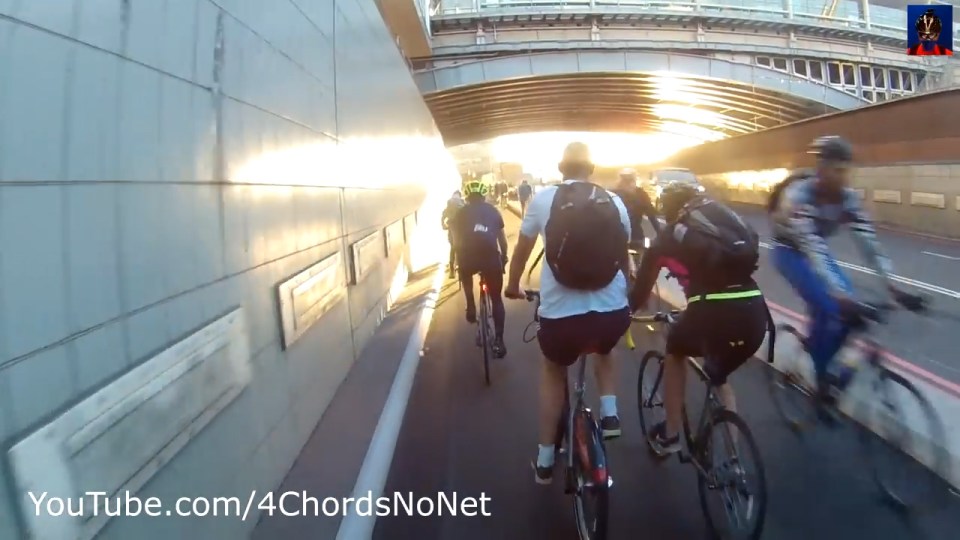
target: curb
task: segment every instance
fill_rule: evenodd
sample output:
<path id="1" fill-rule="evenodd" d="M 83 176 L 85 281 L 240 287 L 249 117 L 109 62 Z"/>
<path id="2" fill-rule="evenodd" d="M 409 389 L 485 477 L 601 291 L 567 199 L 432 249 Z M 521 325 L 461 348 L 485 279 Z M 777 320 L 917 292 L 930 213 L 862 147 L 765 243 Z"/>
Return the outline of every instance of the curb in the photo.
<path id="1" fill-rule="evenodd" d="M 367 451 L 351 495 L 358 504 L 361 498 L 376 501 L 382 496 L 413 385 L 425 341 L 439 297 L 439 292 L 444 281 L 444 266 L 439 264 L 430 287 L 424 299 L 418 319 L 414 326 Z M 365 516 L 352 512 L 346 514 L 340 524 L 335 540 L 366 540 L 372 537 L 376 521 L 375 504 L 370 504 L 371 515 Z"/>

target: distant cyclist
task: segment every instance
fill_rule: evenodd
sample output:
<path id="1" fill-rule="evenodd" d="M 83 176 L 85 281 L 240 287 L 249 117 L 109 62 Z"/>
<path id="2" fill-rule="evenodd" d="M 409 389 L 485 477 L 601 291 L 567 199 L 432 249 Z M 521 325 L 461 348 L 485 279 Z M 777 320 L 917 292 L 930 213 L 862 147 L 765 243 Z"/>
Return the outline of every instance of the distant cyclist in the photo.
<path id="1" fill-rule="evenodd" d="M 667 225 L 644 254 L 636 283 L 630 295 L 631 309 L 645 308 L 661 267 L 667 267 L 680 282 L 687 298 L 687 307 L 676 324 L 671 327 L 667 336 L 664 383 L 666 421 L 654 426 L 650 440 L 661 455 L 680 451 L 680 433 L 686 381 L 686 357 L 705 357 L 704 368 L 713 382 L 720 385 L 719 394 L 726 408 L 736 411 L 735 395 L 726 378 L 754 355 L 761 345 L 768 328 L 768 313 L 765 301 L 752 276 L 758 263 L 759 239 L 757 233 L 729 208 L 700 194 L 694 187 L 684 184 L 672 184 L 664 189 L 661 198 Z"/>
<path id="2" fill-rule="evenodd" d="M 518 200 L 521 207 L 521 219 L 525 214 L 527 205 L 533 193 L 532 187 L 525 178 L 518 187 L 517 190 Z"/>
<path id="3" fill-rule="evenodd" d="M 630 217 L 632 238 L 630 244 L 630 248 L 642 253 L 645 237 L 642 226 L 643 217 L 648 218 L 655 232 L 659 234 L 660 226 L 656 210 L 646 192 L 637 186 L 637 175 L 634 169 L 623 169 L 619 174 L 619 182 L 614 191 L 622 200 Z"/>
<path id="4" fill-rule="evenodd" d="M 457 258 L 459 262 L 460 279 L 466 301 L 466 320 L 471 323 L 476 323 L 476 303 L 473 290 L 473 275 L 479 273 L 486 283 L 491 302 L 495 333 L 493 348 L 495 354 L 499 359 L 506 355 L 506 349 L 503 338 L 505 313 L 502 296 L 503 276 L 507 258 L 507 243 L 502 216 L 496 208 L 485 201 L 489 187 L 477 180 L 466 184 L 464 190 L 467 195 L 467 205 L 460 209 L 453 218 L 451 225 L 457 247 Z"/>
<path id="5" fill-rule="evenodd" d="M 627 168 L 620 171 L 618 185 L 613 191 L 621 197 L 628 211 L 631 221 L 632 236 L 631 244 L 642 248 L 645 236 L 642 229 L 642 221 L 645 216 L 650 222 L 655 232 L 659 233 L 660 227 L 657 212 L 650 199 L 648 194 L 637 186 L 637 175 L 635 170 Z"/>
<path id="6" fill-rule="evenodd" d="M 851 144 L 837 135 L 817 138 L 811 143 L 809 152 L 817 156 L 816 170 L 795 172 L 773 190 L 768 207 L 773 223 L 774 249 L 773 256 L 775 267 L 805 301 L 809 313 L 810 325 L 808 339 L 809 352 L 815 365 L 820 398 L 828 402 L 841 381 L 828 373 L 833 358 L 843 346 L 852 323 L 858 320 L 859 312 L 850 281 L 831 255 L 826 239 L 835 234 L 840 225 L 849 223 L 863 253 L 895 299 L 906 307 L 921 306 L 922 299 L 895 288 L 889 278 L 892 268 L 890 261 L 882 252 L 872 223 L 862 208 L 858 194 L 847 186 L 853 156 Z"/>
<path id="7" fill-rule="evenodd" d="M 442 228 L 448 232 L 449 251 L 448 270 L 448 275 L 453 280 L 456 260 L 456 249 L 453 236 L 453 232 L 450 227 L 450 223 L 455 215 L 465 204 L 461 196 L 461 191 L 455 191 L 448 201 L 441 217 L 441 222 Z"/>

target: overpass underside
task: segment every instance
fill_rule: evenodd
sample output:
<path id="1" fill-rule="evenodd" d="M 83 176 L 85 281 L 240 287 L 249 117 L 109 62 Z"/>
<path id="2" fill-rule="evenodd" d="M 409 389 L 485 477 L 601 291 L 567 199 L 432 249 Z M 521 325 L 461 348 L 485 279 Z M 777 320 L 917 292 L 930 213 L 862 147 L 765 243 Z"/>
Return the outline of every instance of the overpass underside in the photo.
<path id="1" fill-rule="evenodd" d="M 449 147 L 507 134 L 546 131 L 665 132 L 709 141 L 777 126 L 835 110 L 823 103 L 728 80 L 673 75 L 668 72 L 596 72 L 500 80 L 428 94 L 424 97 Z"/>

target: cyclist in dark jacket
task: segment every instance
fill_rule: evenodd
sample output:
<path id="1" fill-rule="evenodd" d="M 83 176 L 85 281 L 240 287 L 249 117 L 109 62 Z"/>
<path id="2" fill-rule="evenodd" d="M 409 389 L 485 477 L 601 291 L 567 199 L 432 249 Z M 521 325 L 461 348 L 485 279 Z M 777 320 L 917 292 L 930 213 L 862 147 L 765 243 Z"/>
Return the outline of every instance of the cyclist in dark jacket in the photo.
<path id="1" fill-rule="evenodd" d="M 625 169 L 620 172 L 618 185 L 613 191 L 621 198 L 627 210 L 631 223 L 632 238 L 630 247 L 639 251 L 643 248 L 645 238 L 642 227 L 642 221 L 645 216 L 649 219 L 654 230 L 659 235 L 660 225 L 657 217 L 657 213 L 648 195 L 637 186 L 637 175 L 633 169 Z"/>

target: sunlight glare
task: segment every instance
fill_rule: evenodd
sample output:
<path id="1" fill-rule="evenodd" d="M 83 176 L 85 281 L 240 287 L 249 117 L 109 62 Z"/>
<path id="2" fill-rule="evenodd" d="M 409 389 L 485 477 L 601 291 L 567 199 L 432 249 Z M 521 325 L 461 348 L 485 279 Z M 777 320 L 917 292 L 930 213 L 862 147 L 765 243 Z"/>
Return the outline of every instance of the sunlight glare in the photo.
<path id="1" fill-rule="evenodd" d="M 550 179 L 559 178 L 557 166 L 566 145 L 574 141 L 584 142 L 590 147 L 594 163 L 604 167 L 629 166 L 656 163 L 685 148 L 699 144 L 712 138 L 702 138 L 681 133 L 635 134 L 620 133 L 542 132 L 501 136 L 493 140 L 490 147 L 494 161 L 519 163 L 535 177 Z M 712 137 L 715 132 L 709 130 Z M 694 132 L 698 136 L 704 133 Z"/>

